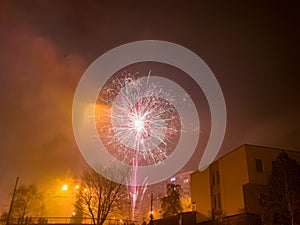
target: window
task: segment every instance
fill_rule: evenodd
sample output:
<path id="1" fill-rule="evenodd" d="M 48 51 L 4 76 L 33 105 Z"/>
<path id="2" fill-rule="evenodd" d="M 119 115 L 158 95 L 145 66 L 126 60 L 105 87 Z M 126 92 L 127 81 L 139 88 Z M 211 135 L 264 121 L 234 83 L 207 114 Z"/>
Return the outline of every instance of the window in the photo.
<path id="1" fill-rule="evenodd" d="M 261 159 L 255 159 L 256 167 L 256 171 L 259 172 L 263 172 L 263 164 Z"/>

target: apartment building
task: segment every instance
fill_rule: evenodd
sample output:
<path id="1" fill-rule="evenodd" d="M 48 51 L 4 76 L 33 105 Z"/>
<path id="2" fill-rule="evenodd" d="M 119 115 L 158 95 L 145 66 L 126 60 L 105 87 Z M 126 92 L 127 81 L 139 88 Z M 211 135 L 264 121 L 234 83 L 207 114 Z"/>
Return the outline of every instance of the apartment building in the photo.
<path id="1" fill-rule="evenodd" d="M 260 201 L 260 197 L 266 190 L 266 185 L 272 170 L 272 163 L 278 156 L 283 150 L 291 157 L 300 162 L 300 152 L 272 148 L 245 144 L 239 147 L 228 154 L 220 158 L 203 171 L 198 171 L 191 174 L 191 198 L 196 211 L 201 215 L 198 219 L 199 222 L 223 216 L 229 217 L 233 218 L 238 215 L 255 215 L 259 216 L 262 212 Z"/>

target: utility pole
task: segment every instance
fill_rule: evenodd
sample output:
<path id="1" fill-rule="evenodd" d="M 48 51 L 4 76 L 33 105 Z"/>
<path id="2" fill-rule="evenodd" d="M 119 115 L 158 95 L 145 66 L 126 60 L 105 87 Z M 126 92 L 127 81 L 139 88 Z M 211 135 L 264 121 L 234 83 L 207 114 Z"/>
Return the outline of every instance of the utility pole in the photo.
<path id="1" fill-rule="evenodd" d="M 150 204 L 151 202 L 151 207 L 150 220 L 150 225 L 154 224 L 153 223 L 153 193 L 151 193 L 151 200 Z"/>
<path id="2" fill-rule="evenodd" d="M 9 221 L 11 213 L 13 206 L 14 199 L 16 191 L 19 178 L 18 176 L 16 179 L 16 180 L 14 189 L 11 201 L 9 210 L 7 218 L 6 225 L 9 225 Z"/>

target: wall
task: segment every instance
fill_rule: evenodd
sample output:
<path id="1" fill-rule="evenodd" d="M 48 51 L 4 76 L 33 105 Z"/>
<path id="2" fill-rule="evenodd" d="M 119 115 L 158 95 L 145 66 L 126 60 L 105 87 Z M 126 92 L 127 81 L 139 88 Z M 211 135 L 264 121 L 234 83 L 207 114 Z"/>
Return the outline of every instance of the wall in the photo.
<path id="1" fill-rule="evenodd" d="M 238 214 L 245 208 L 244 204 L 243 187 L 242 189 L 243 184 L 247 184 L 249 181 L 245 149 L 244 145 L 238 149 L 234 151 L 219 159 L 220 179 L 221 198 L 222 206 L 223 213 L 227 216 Z"/>
<path id="2" fill-rule="evenodd" d="M 206 170 L 202 171 L 197 171 L 192 174 L 191 175 L 191 198 L 192 202 L 194 202 L 196 206 L 196 211 L 202 215 L 202 217 L 198 217 L 199 222 L 211 217 L 210 210 L 211 210 L 210 191 L 210 184 L 209 169 L 207 168 Z"/>

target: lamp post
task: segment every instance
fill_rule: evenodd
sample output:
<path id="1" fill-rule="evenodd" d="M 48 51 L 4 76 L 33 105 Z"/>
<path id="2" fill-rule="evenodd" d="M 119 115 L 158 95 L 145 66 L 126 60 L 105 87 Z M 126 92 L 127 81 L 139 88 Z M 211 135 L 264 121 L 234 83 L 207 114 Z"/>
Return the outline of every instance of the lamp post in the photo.
<path id="1" fill-rule="evenodd" d="M 151 202 L 150 203 L 151 205 L 150 210 L 151 208 L 150 217 L 150 225 L 154 224 L 153 223 L 153 217 L 154 219 L 153 214 L 153 193 L 151 193 Z"/>

